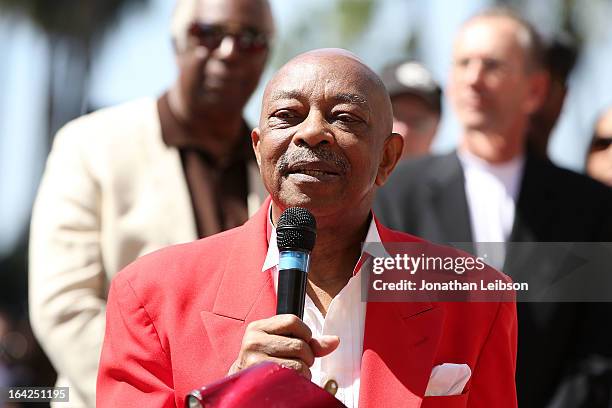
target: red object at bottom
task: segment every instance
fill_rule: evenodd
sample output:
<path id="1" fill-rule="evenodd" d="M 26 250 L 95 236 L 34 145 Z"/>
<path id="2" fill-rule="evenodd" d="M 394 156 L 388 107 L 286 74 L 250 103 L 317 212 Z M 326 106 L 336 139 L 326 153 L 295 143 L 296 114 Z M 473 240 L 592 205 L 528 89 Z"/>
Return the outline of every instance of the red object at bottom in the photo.
<path id="1" fill-rule="evenodd" d="M 329 393 L 290 369 L 282 367 L 274 363 L 265 362 L 241 371 L 233 375 L 216 382 L 193 391 L 188 395 L 185 404 L 185 408 L 214 408 L 221 407 L 225 408 L 242 407 L 307 408 L 340 408 L 345 407 L 342 403 Z"/>

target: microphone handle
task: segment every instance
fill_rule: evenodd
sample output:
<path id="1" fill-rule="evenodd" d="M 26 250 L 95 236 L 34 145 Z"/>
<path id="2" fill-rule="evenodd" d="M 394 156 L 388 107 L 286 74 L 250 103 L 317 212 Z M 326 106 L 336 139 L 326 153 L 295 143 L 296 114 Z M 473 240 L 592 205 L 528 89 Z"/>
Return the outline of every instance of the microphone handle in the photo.
<path id="1" fill-rule="evenodd" d="M 306 291 L 307 272 L 296 268 L 290 269 L 283 269 L 279 270 L 278 280 L 277 303 L 277 314 L 293 314 L 303 320 L 304 307 Z"/>

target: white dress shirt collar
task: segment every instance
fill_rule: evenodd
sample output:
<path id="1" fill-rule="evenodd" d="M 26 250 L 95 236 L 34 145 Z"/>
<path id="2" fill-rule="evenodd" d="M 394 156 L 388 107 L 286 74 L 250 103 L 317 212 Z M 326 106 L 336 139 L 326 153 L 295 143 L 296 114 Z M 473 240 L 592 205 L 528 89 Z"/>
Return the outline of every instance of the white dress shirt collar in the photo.
<path id="1" fill-rule="evenodd" d="M 506 242 L 509 238 L 514 224 L 515 210 L 521 183 L 525 160 L 525 155 L 518 156 L 507 162 L 498 164 L 490 163 L 464 149 L 459 149 L 458 155 L 464 174 L 464 185 L 470 218 L 472 237 L 477 255 L 485 258 L 487 263 L 499 269 L 504 266 L 506 247 L 498 243 Z"/>
<path id="2" fill-rule="evenodd" d="M 474 172 L 487 173 L 494 177 L 504 188 L 506 192 L 513 200 L 517 199 L 524 166 L 526 158 L 524 154 L 519 155 L 506 162 L 500 163 L 491 163 L 475 155 L 466 149 L 459 149 L 457 154 L 465 174 L 469 172 Z"/>
<path id="3" fill-rule="evenodd" d="M 353 275 L 345 286 L 332 300 L 324 318 L 310 297 L 306 294 L 304 314 L 304 322 L 311 329 L 313 337 L 319 337 L 323 335 L 337 335 L 340 339 L 340 343 L 337 349 L 325 357 L 315 359 L 314 365 L 310 368 L 312 375 L 312 382 L 323 388 L 333 380 L 337 385 L 336 398 L 349 408 L 357 408 L 359 401 L 361 359 L 363 351 L 363 341 L 365 324 L 366 304 L 361 297 L 361 277 L 359 273 L 365 263 L 371 261 L 371 256 L 389 256 L 382 244 L 376 224 L 372 217 L 360 258 L 354 268 Z M 275 290 L 277 292 L 279 251 L 276 242 L 276 232 L 270 216 L 268 220 L 269 242 L 267 255 L 262 268 L 262 272 L 268 272 L 272 274 Z"/>
<path id="4" fill-rule="evenodd" d="M 364 254 L 376 257 L 391 257 L 384 248 L 373 216 L 371 216 L 371 220 L 359 260 L 357 265 L 361 264 L 364 258 Z M 272 208 L 270 203 L 268 222 L 268 227 L 271 232 L 268 242 L 268 251 L 261 271 L 264 272 L 274 267 L 278 266 L 279 258 L 279 253 L 277 243 L 276 228 L 272 221 Z M 353 274 L 354 275 L 360 271 L 357 267 Z"/>

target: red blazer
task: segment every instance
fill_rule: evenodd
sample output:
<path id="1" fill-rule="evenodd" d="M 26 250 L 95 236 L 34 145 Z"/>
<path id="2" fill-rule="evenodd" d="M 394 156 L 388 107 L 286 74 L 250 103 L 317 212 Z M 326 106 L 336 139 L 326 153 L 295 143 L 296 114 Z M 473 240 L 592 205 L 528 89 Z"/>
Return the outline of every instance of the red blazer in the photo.
<path id="1" fill-rule="evenodd" d="M 191 243 L 170 247 L 140 258 L 117 275 L 111 286 L 106 313 L 107 324 L 98 377 L 97 407 L 182 407 L 187 392 L 224 377 L 238 354 L 245 327 L 249 322 L 275 315 L 276 299 L 271 274 L 261 271 L 267 251 L 266 229 L 268 200 L 259 212 L 241 227 Z M 515 372 L 517 325 L 515 303 L 377 303 L 371 302 L 367 304 L 362 362 L 359 407 L 450 407 L 516 407 Z M 443 363 L 464 363 L 470 365 L 472 376 L 461 396 L 423 397 L 432 368 Z M 382 242 L 419 242 L 418 238 L 378 225 Z"/>

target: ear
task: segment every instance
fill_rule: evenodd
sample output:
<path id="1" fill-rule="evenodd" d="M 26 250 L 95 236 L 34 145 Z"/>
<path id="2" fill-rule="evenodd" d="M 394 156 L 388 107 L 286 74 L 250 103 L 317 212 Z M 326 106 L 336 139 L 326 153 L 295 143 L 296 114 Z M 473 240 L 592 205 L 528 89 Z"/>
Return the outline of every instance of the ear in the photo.
<path id="1" fill-rule="evenodd" d="M 251 133 L 252 147 L 254 151 L 259 168 L 261 169 L 261 159 L 260 150 L 259 152 L 261 137 L 261 133 L 260 129 L 257 127 L 253 129 Z"/>
<path id="2" fill-rule="evenodd" d="M 379 187 L 385 184 L 389 176 L 401 158 L 404 142 L 403 137 L 397 133 L 391 133 L 389 137 L 385 140 L 383 148 L 381 161 L 379 165 L 375 183 Z"/>
<path id="3" fill-rule="evenodd" d="M 540 70 L 531 74 L 529 80 L 529 94 L 525 102 L 526 112 L 530 114 L 534 113 L 541 107 L 548 93 L 550 82 L 550 76 L 545 70 Z"/>

